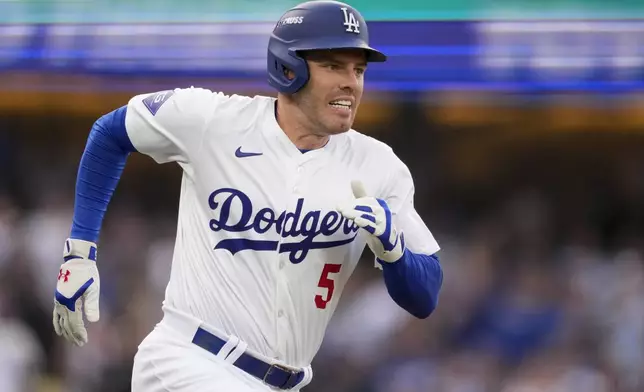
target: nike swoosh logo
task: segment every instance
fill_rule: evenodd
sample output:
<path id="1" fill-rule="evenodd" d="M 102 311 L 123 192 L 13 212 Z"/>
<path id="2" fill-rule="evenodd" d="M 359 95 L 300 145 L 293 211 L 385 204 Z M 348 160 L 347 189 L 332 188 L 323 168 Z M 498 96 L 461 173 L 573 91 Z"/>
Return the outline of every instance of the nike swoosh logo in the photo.
<path id="1" fill-rule="evenodd" d="M 239 158 L 240 158 L 263 155 L 263 153 L 247 152 L 242 152 L 241 149 L 241 145 L 235 152 L 235 156 Z"/>

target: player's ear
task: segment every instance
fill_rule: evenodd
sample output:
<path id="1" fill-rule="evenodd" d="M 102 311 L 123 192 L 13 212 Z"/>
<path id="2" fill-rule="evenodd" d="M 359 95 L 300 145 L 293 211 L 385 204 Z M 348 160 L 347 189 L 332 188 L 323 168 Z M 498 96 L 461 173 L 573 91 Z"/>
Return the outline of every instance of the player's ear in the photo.
<path id="1" fill-rule="evenodd" d="M 291 70 L 286 67 L 283 67 L 283 71 L 284 75 L 290 80 L 293 80 L 295 77 L 295 73 Z"/>

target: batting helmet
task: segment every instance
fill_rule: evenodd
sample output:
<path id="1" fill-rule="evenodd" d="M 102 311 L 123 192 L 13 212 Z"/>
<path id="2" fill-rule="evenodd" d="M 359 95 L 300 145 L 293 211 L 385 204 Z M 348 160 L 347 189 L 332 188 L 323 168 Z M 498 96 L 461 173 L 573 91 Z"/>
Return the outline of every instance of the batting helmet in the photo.
<path id="1" fill-rule="evenodd" d="M 367 25 L 361 14 L 354 8 L 347 4 L 336 1 L 309 1 L 298 5 L 286 12 L 277 23 L 269 39 L 267 60 L 269 84 L 280 92 L 287 94 L 295 93 L 305 85 L 309 78 L 309 70 L 306 62 L 298 52 L 320 49 L 342 49 L 347 48 L 364 49 L 367 55 L 367 61 L 374 62 L 386 62 L 386 56 L 381 52 L 370 47 Z M 285 69 L 293 72 L 295 77 L 291 79 L 286 76 Z"/>

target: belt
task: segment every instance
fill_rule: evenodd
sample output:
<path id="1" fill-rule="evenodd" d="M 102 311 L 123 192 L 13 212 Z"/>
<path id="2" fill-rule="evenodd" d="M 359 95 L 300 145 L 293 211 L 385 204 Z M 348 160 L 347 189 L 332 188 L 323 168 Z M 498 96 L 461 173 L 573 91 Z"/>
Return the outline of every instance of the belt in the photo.
<path id="1" fill-rule="evenodd" d="M 261 380 L 267 384 L 274 387 L 287 390 L 293 388 L 303 380 L 305 372 L 301 370 L 299 371 L 290 369 L 274 364 L 267 363 L 245 352 L 232 364 L 249 374 Z M 201 328 L 198 328 L 192 340 L 195 345 L 199 346 L 215 355 L 217 355 L 226 342 L 222 339 Z"/>

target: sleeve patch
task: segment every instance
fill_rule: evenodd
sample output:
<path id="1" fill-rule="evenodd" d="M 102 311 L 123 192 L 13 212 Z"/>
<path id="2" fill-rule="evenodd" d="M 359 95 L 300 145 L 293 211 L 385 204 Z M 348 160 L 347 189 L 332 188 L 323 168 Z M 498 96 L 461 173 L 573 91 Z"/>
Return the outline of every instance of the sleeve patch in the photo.
<path id="1" fill-rule="evenodd" d="M 173 95 L 175 91 L 169 90 L 167 91 L 158 92 L 146 98 L 142 101 L 144 105 L 148 108 L 152 115 L 156 115 L 157 112 L 164 103 Z"/>

